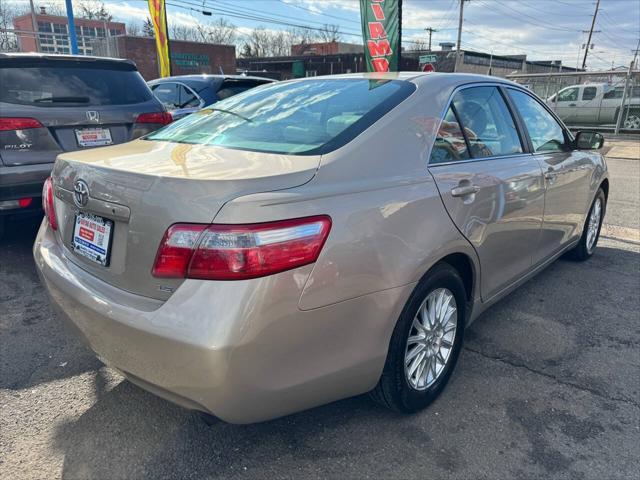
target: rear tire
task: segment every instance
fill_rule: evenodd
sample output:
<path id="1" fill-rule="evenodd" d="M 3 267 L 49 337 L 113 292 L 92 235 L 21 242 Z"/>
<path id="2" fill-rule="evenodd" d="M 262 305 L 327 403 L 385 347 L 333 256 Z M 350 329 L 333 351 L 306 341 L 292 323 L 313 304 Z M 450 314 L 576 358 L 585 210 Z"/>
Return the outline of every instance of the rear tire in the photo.
<path id="1" fill-rule="evenodd" d="M 392 410 L 402 413 L 413 413 L 423 409 L 437 398 L 446 385 L 456 365 L 462 344 L 466 317 L 466 296 L 463 282 L 457 270 L 445 262 L 437 265 L 420 281 L 405 306 L 392 335 L 385 365 L 379 383 L 370 394 L 374 401 Z M 449 313 L 452 308 L 456 309 L 453 313 Z"/>
<path id="2" fill-rule="evenodd" d="M 3 238 L 5 230 L 5 216 L 0 216 L 0 241 Z"/>
<path id="3" fill-rule="evenodd" d="M 569 253 L 570 258 L 577 261 L 584 261 L 592 256 L 596 248 L 606 210 L 606 199 L 603 189 L 599 188 L 593 201 L 585 222 L 582 235 L 577 246 L 572 249 Z"/>

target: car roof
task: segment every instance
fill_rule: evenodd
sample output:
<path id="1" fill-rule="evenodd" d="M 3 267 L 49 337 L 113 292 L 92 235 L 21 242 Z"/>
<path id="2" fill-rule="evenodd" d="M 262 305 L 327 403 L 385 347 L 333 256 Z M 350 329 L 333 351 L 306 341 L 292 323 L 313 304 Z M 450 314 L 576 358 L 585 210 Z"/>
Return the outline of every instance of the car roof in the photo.
<path id="1" fill-rule="evenodd" d="M 437 83 L 448 84 L 458 82 L 460 85 L 470 83 L 501 83 L 514 86 L 523 87 L 512 81 L 503 78 L 486 75 L 461 73 L 428 72 L 402 71 L 400 72 L 366 72 L 310 77 L 290 80 L 293 81 L 312 81 L 315 79 L 356 79 L 379 80 L 398 80 L 407 81 L 418 84 L 429 83 L 429 85 L 437 87 Z"/>
<path id="2" fill-rule="evenodd" d="M 148 83 L 151 84 L 166 82 L 170 81 L 179 82 L 196 82 L 200 83 L 205 82 L 210 82 L 213 80 L 252 80 L 269 82 L 273 82 L 276 80 L 269 78 L 256 76 L 234 75 L 212 74 L 192 74 L 188 75 L 180 75 L 160 78 L 149 81 Z"/>
<path id="3" fill-rule="evenodd" d="M 105 62 L 107 63 L 111 62 L 117 64 L 128 64 L 135 67 L 135 63 L 132 60 L 116 58 L 79 55 L 57 54 L 29 53 L 0 53 L 0 59 L 7 60 L 27 60 L 31 59 L 36 60 L 67 61 L 71 60 L 75 61 L 98 62 Z"/>

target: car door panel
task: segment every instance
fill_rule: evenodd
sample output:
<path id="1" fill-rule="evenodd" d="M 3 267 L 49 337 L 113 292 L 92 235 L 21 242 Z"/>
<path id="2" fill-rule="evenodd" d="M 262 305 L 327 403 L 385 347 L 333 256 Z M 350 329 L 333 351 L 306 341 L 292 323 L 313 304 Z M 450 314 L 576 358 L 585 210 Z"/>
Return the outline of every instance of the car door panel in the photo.
<path id="1" fill-rule="evenodd" d="M 483 300 L 487 300 L 515 281 L 531 268 L 533 251 L 536 246 L 544 212 L 544 187 L 540 165 L 533 155 L 526 153 L 514 120 L 504 97 L 498 88 L 489 86 L 473 86 L 462 89 L 453 97 L 451 106 L 441 123 L 431 155 L 430 171 L 436 182 L 446 209 L 456 226 L 477 251 L 482 271 L 481 294 Z"/>
<path id="2" fill-rule="evenodd" d="M 541 225 L 544 206 L 544 191 L 539 163 L 530 155 L 517 156 L 437 166 L 430 169 L 439 189 L 446 209 L 459 230 L 471 243 L 478 253 L 482 271 L 481 295 L 485 300 L 497 293 L 530 268 Z M 476 187 L 477 192 L 455 197 L 456 190 L 466 186 Z"/>
<path id="3" fill-rule="evenodd" d="M 528 93 L 510 88 L 507 90 L 526 130 L 535 157 L 544 175 L 545 195 L 544 220 L 540 231 L 539 242 L 534 252 L 533 264 L 540 263 L 555 254 L 580 236 L 589 202 L 590 180 L 593 170 L 593 163 L 588 153 L 573 149 L 573 140 L 569 133 L 540 102 Z"/>
<path id="4" fill-rule="evenodd" d="M 576 150 L 571 152 L 536 155 L 545 177 L 546 198 L 543 224 L 540 234 L 540 239 L 534 259 L 534 263 L 540 262 L 553 255 L 563 248 L 566 244 L 576 240 L 580 237 L 587 210 L 590 178 L 593 171 L 593 163 L 586 152 Z"/>

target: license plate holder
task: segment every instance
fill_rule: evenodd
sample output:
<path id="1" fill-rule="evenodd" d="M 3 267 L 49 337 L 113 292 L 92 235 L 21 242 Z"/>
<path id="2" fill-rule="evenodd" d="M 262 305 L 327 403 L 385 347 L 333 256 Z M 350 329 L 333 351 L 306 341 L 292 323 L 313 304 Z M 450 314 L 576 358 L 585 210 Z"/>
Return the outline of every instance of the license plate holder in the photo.
<path id="1" fill-rule="evenodd" d="M 113 221 L 96 215 L 82 212 L 78 212 L 75 216 L 72 240 L 73 251 L 80 256 L 88 259 L 93 262 L 105 267 L 109 266 L 113 228 Z"/>
<path id="2" fill-rule="evenodd" d="M 80 147 L 93 147 L 110 145 L 113 143 L 110 130 L 109 128 L 95 127 L 89 128 L 75 129 L 75 133 L 77 142 Z"/>

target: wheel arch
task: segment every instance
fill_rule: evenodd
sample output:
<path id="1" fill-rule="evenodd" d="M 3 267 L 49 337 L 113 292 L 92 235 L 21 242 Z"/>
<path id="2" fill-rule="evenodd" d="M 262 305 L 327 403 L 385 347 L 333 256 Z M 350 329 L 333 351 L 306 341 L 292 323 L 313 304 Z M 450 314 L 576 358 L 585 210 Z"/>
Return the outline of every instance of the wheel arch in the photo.
<path id="1" fill-rule="evenodd" d="M 609 182 L 608 178 L 604 178 L 600 184 L 600 187 L 603 191 L 605 196 L 605 200 L 609 201 L 608 200 L 609 188 Z"/>

